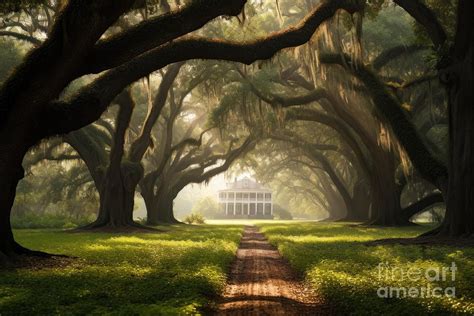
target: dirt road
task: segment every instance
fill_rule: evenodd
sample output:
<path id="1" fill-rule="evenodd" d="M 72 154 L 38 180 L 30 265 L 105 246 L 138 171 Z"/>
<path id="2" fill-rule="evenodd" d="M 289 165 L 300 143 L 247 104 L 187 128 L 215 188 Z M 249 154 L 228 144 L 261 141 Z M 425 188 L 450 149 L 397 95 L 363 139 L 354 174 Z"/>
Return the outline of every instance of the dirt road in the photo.
<path id="1" fill-rule="evenodd" d="M 296 274 L 275 248 L 269 244 L 262 233 L 255 227 L 248 226 L 245 229 L 237 255 L 230 272 L 228 283 L 217 314 L 224 315 L 332 315 L 331 309 L 313 292 L 305 287 Z"/>

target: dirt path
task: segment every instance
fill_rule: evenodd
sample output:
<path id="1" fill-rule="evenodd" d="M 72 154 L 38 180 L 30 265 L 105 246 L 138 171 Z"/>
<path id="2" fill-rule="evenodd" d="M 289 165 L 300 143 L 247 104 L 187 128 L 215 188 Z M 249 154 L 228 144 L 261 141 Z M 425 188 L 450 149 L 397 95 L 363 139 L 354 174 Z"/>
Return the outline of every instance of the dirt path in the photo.
<path id="1" fill-rule="evenodd" d="M 218 310 L 217 315 L 331 315 L 331 309 L 299 280 L 296 274 L 275 248 L 269 244 L 263 234 L 256 227 L 246 226 L 237 255 L 230 272 L 228 283 Z"/>

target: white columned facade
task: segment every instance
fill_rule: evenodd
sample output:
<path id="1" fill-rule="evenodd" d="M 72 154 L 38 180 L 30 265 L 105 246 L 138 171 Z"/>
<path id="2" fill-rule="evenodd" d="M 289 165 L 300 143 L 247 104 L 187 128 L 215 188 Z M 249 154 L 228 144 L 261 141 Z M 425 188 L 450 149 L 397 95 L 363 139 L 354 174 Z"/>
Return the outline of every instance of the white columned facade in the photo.
<path id="1" fill-rule="evenodd" d="M 227 184 L 227 189 L 219 191 L 219 202 L 222 216 L 229 218 L 273 218 L 273 212 L 274 212 L 272 191 L 258 183 L 248 178 L 244 178 L 244 179 Z"/>

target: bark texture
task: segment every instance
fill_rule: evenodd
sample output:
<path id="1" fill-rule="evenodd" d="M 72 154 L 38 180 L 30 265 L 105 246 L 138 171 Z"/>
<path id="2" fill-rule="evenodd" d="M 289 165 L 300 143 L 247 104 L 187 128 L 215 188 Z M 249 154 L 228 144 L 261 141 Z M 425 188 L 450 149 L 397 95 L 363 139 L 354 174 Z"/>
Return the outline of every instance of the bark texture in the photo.
<path id="1" fill-rule="evenodd" d="M 438 236 L 473 237 L 474 233 L 474 112 L 474 94 L 473 90 L 474 70 L 474 2 L 466 0 L 460 0 L 458 6 L 458 23 L 455 44 L 449 57 L 447 68 L 441 68 L 440 75 L 441 79 L 446 85 L 449 98 L 449 163 L 448 167 L 449 179 L 447 193 L 447 206 L 446 215 L 440 228 L 432 232 Z"/>

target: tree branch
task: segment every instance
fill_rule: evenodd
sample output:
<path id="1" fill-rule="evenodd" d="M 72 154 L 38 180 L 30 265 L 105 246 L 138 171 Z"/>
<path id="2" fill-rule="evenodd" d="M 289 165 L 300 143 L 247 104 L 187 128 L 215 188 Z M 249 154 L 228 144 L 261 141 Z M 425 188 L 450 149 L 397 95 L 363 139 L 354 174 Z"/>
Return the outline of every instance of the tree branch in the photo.
<path id="1" fill-rule="evenodd" d="M 237 67 L 236 68 L 243 79 L 248 83 L 250 87 L 252 92 L 258 97 L 265 102 L 273 106 L 289 107 L 294 106 L 302 105 L 317 101 L 326 96 L 325 90 L 321 89 L 312 89 L 309 93 L 298 96 L 283 96 L 272 94 L 264 95 L 242 71 Z"/>
<path id="2" fill-rule="evenodd" d="M 248 137 L 243 144 L 239 147 L 231 151 L 226 155 L 225 162 L 221 165 L 210 170 L 204 172 L 204 168 L 199 168 L 186 172 L 184 176 L 179 180 L 177 182 L 175 186 L 173 191 L 179 192 L 185 186 L 190 183 L 200 183 L 205 181 L 211 178 L 216 175 L 221 173 L 228 169 L 233 162 L 240 156 L 255 146 L 256 142 L 250 137 Z"/>
<path id="3" fill-rule="evenodd" d="M 105 40 L 99 41 L 95 46 L 93 51 L 87 59 L 88 73 L 97 73 L 117 66 L 145 52 L 193 31 L 199 29 L 209 21 L 222 15 L 234 16 L 239 14 L 247 0 L 228 0 L 224 2 L 217 0 L 202 0 L 200 1 L 193 1 L 188 5 L 179 9 L 142 22 L 130 29 Z"/>
<path id="4" fill-rule="evenodd" d="M 156 122 L 160 115 L 162 110 L 166 103 L 167 97 L 171 87 L 184 63 L 178 63 L 171 66 L 163 77 L 149 115 L 146 119 L 140 135 L 132 144 L 130 152 L 130 159 L 136 162 L 141 161 L 151 142 L 151 132 Z"/>
<path id="5" fill-rule="evenodd" d="M 363 4 L 356 0 L 334 0 L 320 5 L 297 25 L 286 30 L 274 33 L 262 39 L 251 42 L 242 43 L 194 37 L 190 37 L 170 42 L 141 55 L 122 65 L 109 71 L 105 74 L 83 89 L 71 101 L 53 103 L 44 116 L 46 121 L 54 120 L 55 124 L 50 124 L 55 127 L 45 127 L 47 135 L 52 135 L 65 133 L 89 124 L 97 120 L 116 95 L 128 85 L 154 71 L 172 63 L 192 59 L 215 59 L 239 62 L 249 64 L 257 60 L 271 58 L 275 53 L 284 48 L 297 46 L 306 43 L 320 24 L 333 16 L 340 8 L 350 12 L 355 12 L 363 8 Z"/>
<path id="6" fill-rule="evenodd" d="M 354 65 L 348 56 L 343 56 L 335 54 L 327 54 L 320 56 L 320 61 L 327 64 L 336 64 L 345 67 L 365 85 L 371 96 L 376 107 L 390 125 L 395 134 L 407 153 L 416 168 L 424 178 L 439 186 L 439 184 L 447 179 L 447 168 L 437 159 L 432 155 L 419 135 L 415 127 L 410 121 L 398 101 L 387 89 L 381 81 L 377 78 L 375 74 L 362 64 Z"/>
<path id="7" fill-rule="evenodd" d="M 411 54 L 417 52 L 428 49 L 425 45 L 414 44 L 412 45 L 401 45 L 393 47 L 384 51 L 379 55 L 372 61 L 372 65 L 377 71 L 393 60 L 405 54 Z"/>
<path id="8" fill-rule="evenodd" d="M 439 204 L 444 202 L 443 197 L 441 193 L 434 193 L 425 197 L 418 201 L 413 203 L 407 207 L 402 210 L 402 212 L 401 216 L 404 218 L 408 221 L 410 218 L 419 213 L 434 205 Z"/>
<path id="9" fill-rule="evenodd" d="M 39 46 L 42 42 L 39 40 L 31 36 L 19 33 L 12 31 L 0 31 L 0 37 L 3 36 L 13 37 L 19 40 L 25 41 L 35 46 Z"/>
<path id="10" fill-rule="evenodd" d="M 431 9 L 426 6 L 422 1 L 418 0 L 394 0 L 394 2 L 405 10 L 409 14 L 419 23 L 424 27 L 436 49 L 440 48 L 445 42 L 447 37 L 445 32 L 442 26 Z"/>

